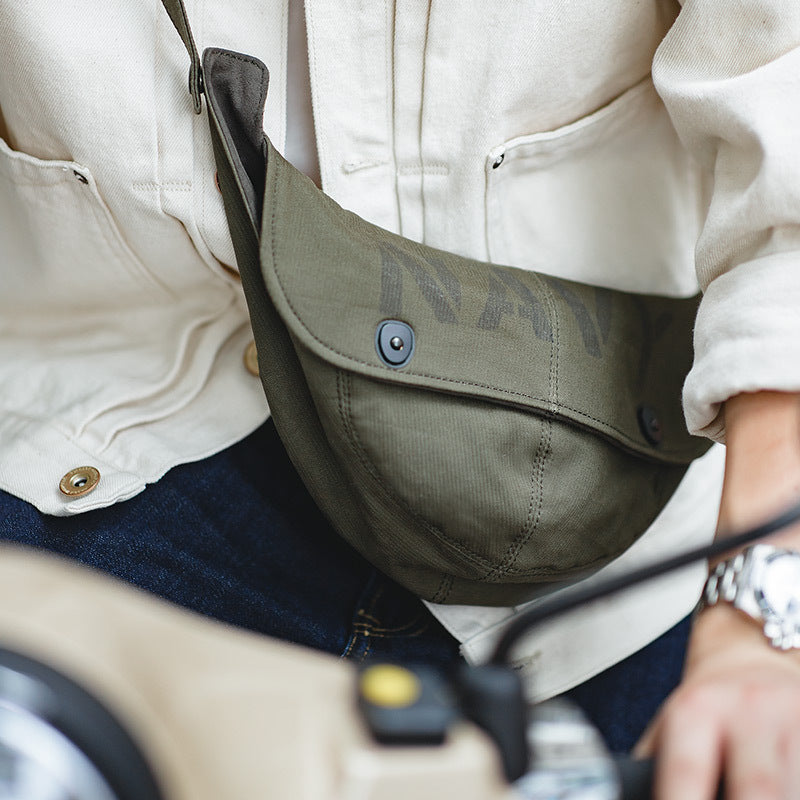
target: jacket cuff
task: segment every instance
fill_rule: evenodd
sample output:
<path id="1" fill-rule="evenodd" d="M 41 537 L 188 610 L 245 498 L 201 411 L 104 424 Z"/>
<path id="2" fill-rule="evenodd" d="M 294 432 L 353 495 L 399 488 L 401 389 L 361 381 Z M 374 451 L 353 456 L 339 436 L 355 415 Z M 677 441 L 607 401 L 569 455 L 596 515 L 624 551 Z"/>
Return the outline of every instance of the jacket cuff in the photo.
<path id="1" fill-rule="evenodd" d="M 695 360 L 684 386 L 683 397 L 685 415 L 689 431 L 721 442 L 725 441 L 724 402 L 735 394 L 765 390 L 800 392 L 800 252 L 774 254 L 738 265 L 711 282 L 700 305 L 694 335 Z"/>

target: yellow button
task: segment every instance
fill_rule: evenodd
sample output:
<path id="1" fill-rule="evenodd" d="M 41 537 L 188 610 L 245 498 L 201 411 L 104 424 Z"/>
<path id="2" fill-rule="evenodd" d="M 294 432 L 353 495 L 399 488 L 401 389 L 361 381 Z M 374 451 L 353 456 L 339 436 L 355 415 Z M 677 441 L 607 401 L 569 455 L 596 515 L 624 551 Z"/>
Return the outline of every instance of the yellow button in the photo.
<path id="1" fill-rule="evenodd" d="M 59 486 L 61 492 L 70 497 L 78 497 L 86 494 L 92 491 L 98 484 L 100 480 L 100 473 L 95 467 L 89 466 L 82 466 L 71 470 L 62 477 Z"/>
<path id="2" fill-rule="evenodd" d="M 369 702 L 375 705 L 391 708 L 400 708 L 410 706 L 419 699 L 422 687 L 419 678 L 410 670 L 394 665 L 376 665 L 365 670 L 361 677 L 361 694 Z"/>
<path id="3" fill-rule="evenodd" d="M 258 356 L 256 346 L 254 341 L 251 341 L 247 347 L 244 354 L 244 363 L 248 371 L 255 376 L 259 376 Z"/>

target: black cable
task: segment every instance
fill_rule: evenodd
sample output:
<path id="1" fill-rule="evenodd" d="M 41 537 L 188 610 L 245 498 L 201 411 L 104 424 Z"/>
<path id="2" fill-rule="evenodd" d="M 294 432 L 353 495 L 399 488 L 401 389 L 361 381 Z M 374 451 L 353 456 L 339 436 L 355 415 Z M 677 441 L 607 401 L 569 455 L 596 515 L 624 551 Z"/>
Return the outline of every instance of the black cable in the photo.
<path id="1" fill-rule="evenodd" d="M 577 586 L 544 600 L 534 607 L 521 613 L 513 619 L 503 633 L 490 660 L 494 664 L 508 663 L 510 652 L 521 636 L 531 628 L 552 617 L 603 597 L 613 594 L 642 582 L 688 565 L 694 562 L 718 556 L 741 547 L 800 520 L 800 502 L 765 523 L 737 534 L 720 536 L 711 544 L 689 550 L 674 556 L 588 586 Z"/>

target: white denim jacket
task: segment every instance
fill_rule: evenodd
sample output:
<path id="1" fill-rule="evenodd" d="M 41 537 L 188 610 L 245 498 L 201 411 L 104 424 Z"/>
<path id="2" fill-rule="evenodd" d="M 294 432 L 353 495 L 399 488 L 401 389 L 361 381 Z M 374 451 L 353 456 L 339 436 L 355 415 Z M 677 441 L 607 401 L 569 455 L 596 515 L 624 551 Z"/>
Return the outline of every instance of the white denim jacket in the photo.
<path id="1" fill-rule="evenodd" d="M 499 0 L 495 2 L 306 0 L 310 81 L 322 188 L 341 204 L 380 226 L 453 252 L 627 290 L 683 295 L 705 290 L 696 330 L 696 358 L 683 393 L 689 429 L 722 440 L 721 402 L 735 393 L 764 388 L 800 391 L 800 154 L 800 5 L 779 0 L 687 0 L 683 9 L 674 0 Z M 159 3 L 77 1 L 63 4 L 3 3 L 0 11 L 0 486 L 50 514 L 74 514 L 130 498 L 175 465 L 207 456 L 244 437 L 268 414 L 259 383 L 242 362 L 251 335 L 218 190 L 205 117 L 192 114 L 186 51 Z M 698 574 L 670 583 L 657 602 L 626 598 L 559 628 L 542 665 L 541 647 L 529 648 L 525 664 L 539 668 L 541 692 L 558 691 L 645 643 L 691 608 Z M 287 0 L 189 0 L 186 5 L 199 48 L 218 45 L 256 55 L 269 66 L 272 80 L 263 127 L 280 150 L 286 139 Z M 691 471 L 669 508 L 624 559 L 641 559 L 712 534 L 721 458 L 716 449 Z M 483 652 L 505 610 L 435 609 L 472 658 Z M 61 476 L 78 465 L 96 466 L 102 478 L 93 492 L 71 499 L 58 490 Z"/>

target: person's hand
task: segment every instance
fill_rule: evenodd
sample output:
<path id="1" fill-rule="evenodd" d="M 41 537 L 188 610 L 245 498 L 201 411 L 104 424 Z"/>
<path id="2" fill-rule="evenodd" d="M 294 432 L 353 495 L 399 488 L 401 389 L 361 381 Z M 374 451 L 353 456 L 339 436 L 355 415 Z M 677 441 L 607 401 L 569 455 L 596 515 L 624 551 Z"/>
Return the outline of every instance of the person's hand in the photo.
<path id="1" fill-rule="evenodd" d="M 725 605 L 703 611 L 693 626 L 683 682 L 669 698 L 639 744 L 635 754 L 657 757 L 654 797 L 658 800 L 709 800 L 715 797 L 719 780 L 724 779 L 727 800 L 786 800 L 800 798 L 800 651 L 780 652 L 768 644 L 757 624 Z"/>
<path id="2" fill-rule="evenodd" d="M 664 705 L 636 748 L 636 754 L 656 757 L 655 799 L 660 800 L 710 800 L 716 796 L 718 782 L 724 779 L 726 800 L 797 800 L 800 796 L 800 650 L 780 651 L 771 646 L 758 623 L 728 606 L 720 605 L 701 611 L 692 627 L 683 680 Z M 719 531 L 735 532 L 764 521 L 800 499 L 800 395 L 774 392 L 737 395 L 725 404 L 727 444 L 726 470 L 720 512 Z M 800 551 L 800 526 L 794 525 L 768 538 L 770 543 Z"/>

